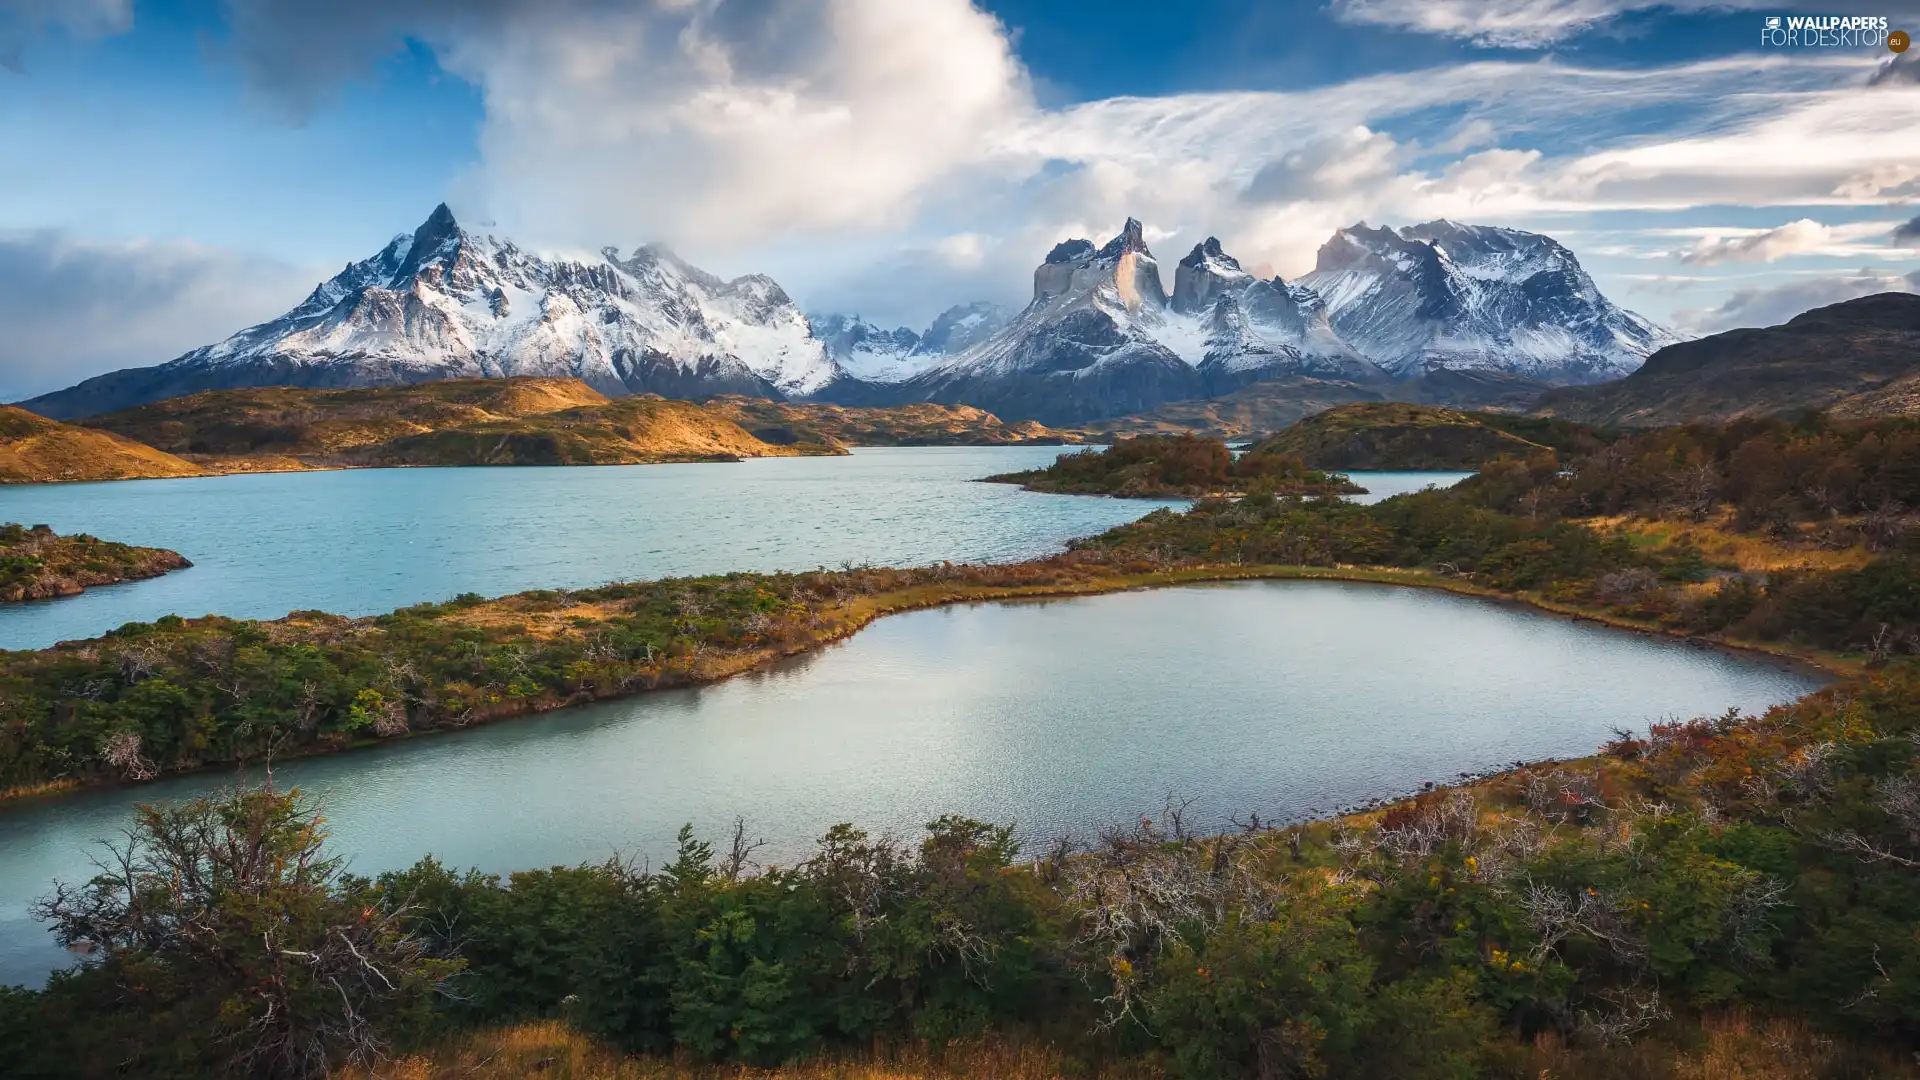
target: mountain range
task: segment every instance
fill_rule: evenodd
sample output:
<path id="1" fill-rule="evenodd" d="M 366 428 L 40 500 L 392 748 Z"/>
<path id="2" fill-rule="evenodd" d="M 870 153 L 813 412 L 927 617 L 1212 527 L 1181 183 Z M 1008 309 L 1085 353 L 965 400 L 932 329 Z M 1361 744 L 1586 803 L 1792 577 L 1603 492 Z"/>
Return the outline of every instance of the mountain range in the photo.
<path id="1" fill-rule="evenodd" d="M 1602 297 L 1570 250 L 1540 234 L 1438 221 L 1397 230 L 1359 225 L 1338 231 L 1320 250 L 1315 271 L 1293 282 L 1250 274 L 1211 237 L 1174 264 L 1170 289 L 1136 219 L 1103 246 L 1077 238 L 1057 244 L 1034 271 L 1032 300 L 1016 313 L 982 302 L 953 306 L 923 331 L 883 328 L 848 314 L 804 315 L 774 280 L 759 274 L 722 281 L 656 245 L 589 256 L 535 255 L 506 238 L 466 230 L 443 203 L 417 229 L 329 279 L 290 312 L 158 366 L 116 371 L 20 404 L 47 417 L 83 417 L 205 390 L 271 386 L 354 388 L 467 377 L 572 376 L 609 395 L 648 393 L 695 399 L 720 394 L 857 405 L 927 402 L 985 408 L 1009 420 L 1067 424 L 1146 411 L 1170 402 L 1219 397 L 1268 380 L 1298 378 L 1350 388 L 1355 397 L 1437 397 L 1421 384 L 1442 373 L 1481 373 L 1538 388 L 1619 378 L 1677 337 Z"/>

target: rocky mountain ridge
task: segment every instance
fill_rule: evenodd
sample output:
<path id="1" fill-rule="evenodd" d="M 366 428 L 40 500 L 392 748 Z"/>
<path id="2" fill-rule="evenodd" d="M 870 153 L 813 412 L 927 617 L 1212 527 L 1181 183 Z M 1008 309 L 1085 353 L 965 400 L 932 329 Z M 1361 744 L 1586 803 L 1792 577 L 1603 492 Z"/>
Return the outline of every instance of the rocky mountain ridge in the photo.
<path id="1" fill-rule="evenodd" d="M 1032 300 L 1015 315 L 983 302 L 949 308 L 925 330 L 885 329 L 851 315 L 804 315 L 777 283 L 761 274 L 722 281 L 656 245 L 591 257 L 535 255 L 503 237 L 469 231 L 442 204 L 417 228 L 323 283 L 292 311 L 161 365 L 110 373 L 21 404 L 51 418 L 78 418 L 206 390 L 276 386 L 334 389 L 407 384 L 451 378 L 529 376 L 576 378 L 610 396 L 645 392 L 693 400 L 721 394 L 866 406 L 930 403 L 979 407 L 1008 419 L 1063 425 L 1146 412 L 1168 403 L 1216 398 L 1264 381 L 1305 379 L 1346 387 L 1350 399 L 1392 398 L 1429 374 L 1478 372 L 1549 386 L 1618 377 L 1675 336 L 1606 301 L 1568 249 L 1539 234 L 1441 221 L 1395 230 L 1353 226 L 1328 240 L 1314 272 L 1295 282 L 1254 276 L 1210 236 L 1173 265 L 1170 282 L 1134 218 L 1103 246 L 1081 238 L 1059 242 L 1034 270 Z"/>

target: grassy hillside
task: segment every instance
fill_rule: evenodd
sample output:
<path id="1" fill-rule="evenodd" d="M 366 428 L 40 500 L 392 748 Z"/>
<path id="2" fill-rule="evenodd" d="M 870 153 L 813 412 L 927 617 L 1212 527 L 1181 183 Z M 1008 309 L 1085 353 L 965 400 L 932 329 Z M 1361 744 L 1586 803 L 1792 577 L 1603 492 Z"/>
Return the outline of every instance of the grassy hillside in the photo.
<path id="1" fill-rule="evenodd" d="M 201 476 L 201 466 L 113 433 L 82 428 L 48 420 L 18 408 L 0 405 L 0 483 L 27 483 Z"/>
<path id="2" fill-rule="evenodd" d="M 1274 434 L 1315 413 L 1350 403 L 1398 401 L 1466 409 L 1528 410 L 1547 385 L 1507 373 L 1438 370 L 1410 380 L 1365 382 L 1286 376 L 1254 383 L 1218 398 L 1168 403 L 1150 412 L 1085 424 L 1080 430 L 1095 436 L 1154 434 L 1193 434 L 1230 440 Z"/>
<path id="3" fill-rule="evenodd" d="M 917 446 L 1051 444 L 1080 441 L 1075 434 L 1052 429 L 1031 420 L 1008 424 L 992 413 L 969 406 L 915 403 L 883 408 L 850 407 L 817 403 L 788 403 L 725 394 L 705 401 L 704 407 L 730 419 L 764 441 L 780 445 L 803 443 L 849 446 Z"/>
<path id="4" fill-rule="evenodd" d="M 1549 449 L 1569 454 L 1591 452 L 1607 441 L 1604 435 L 1569 421 L 1486 413 L 1472 413 L 1434 406 L 1397 403 L 1358 403 L 1335 408 L 1305 418 L 1278 435 L 1259 444 L 1260 449 L 1298 456 L 1312 467 L 1327 469 L 1470 470 L 1503 456 L 1524 457 Z"/>
<path id="5" fill-rule="evenodd" d="M 176 552 L 103 541 L 86 534 L 60 536 L 43 524 L 29 528 L 16 523 L 0 524 L 0 602 L 74 595 L 89 587 L 147 578 L 192 565 Z"/>
<path id="6" fill-rule="evenodd" d="M 85 420 L 85 426 L 111 431 L 170 453 L 221 458 L 262 456 L 329 457 L 406 436 L 605 403 L 610 400 L 578 380 L 525 377 L 506 379 L 459 379 L 413 385 L 349 390 L 317 390 L 281 387 L 210 391 L 136 407 Z"/>
<path id="7" fill-rule="evenodd" d="M 832 452 L 829 448 L 779 447 L 754 438 L 729 419 L 688 402 L 668 401 L 649 396 L 611 400 L 576 379 L 520 377 L 504 379 L 466 379 L 356 390 L 314 390 L 282 387 L 204 392 L 97 417 L 85 424 L 189 457 L 207 468 L 220 471 L 341 466 L 597 465 L 712 460 Z"/>
<path id="8" fill-rule="evenodd" d="M 1586 422 L 1649 428 L 1691 422 L 1825 410 L 1850 418 L 1914 414 L 1920 406 L 1920 295 L 1885 293 L 1809 311 L 1777 327 L 1735 330 L 1670 346 L 1650 356 L 1642 368 L 1617 382 L 1553 391 L 1540 399 L 1540 413 Z"/>
<path id="9" fill-rule="evenodd" d="M 371 466 L 428 465 L 604 465 L 733 460 L 741 458 L 841 453 L 838 449 L 817 444 L 774 445 L 754 437 L 732 421 L 694 403 L 647 397 L 629 397 L 602 404 L 513 418 L 491 420 L 401 437 L 345 453 L 346 463 Z"/>

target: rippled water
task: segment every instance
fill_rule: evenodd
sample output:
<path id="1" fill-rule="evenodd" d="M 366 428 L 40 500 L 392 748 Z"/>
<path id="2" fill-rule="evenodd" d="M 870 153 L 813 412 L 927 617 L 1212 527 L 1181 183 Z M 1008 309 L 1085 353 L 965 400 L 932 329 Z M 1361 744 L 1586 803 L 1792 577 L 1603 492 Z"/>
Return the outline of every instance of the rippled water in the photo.
<path id="1" fill-rule="evenodd" d="M 51 524 L 58 530 L 178 550 L 196 564 L 186 571 L 49 602 L 0 607 L 0 648 L 33 648 L 168 614 L 278 617 L 296 608 L 368 615 L 470 591 L 488 595 L 683 574 L 808 569 L 847 562 L 920 566 L 937 560 L 1016 560 L 1057 550 L 1070 538 L 1099 532 L 1150 511 L 1153 502 L 1037 495 L 1009 485 L 971 483 L 980 476 L 1044 465 L 1061 453 L 1060 447 L 862 449 L 847 457 L 754 459 L 735 463 L 583 468 L 384 469 L 0 488 L 0 520 Z"/>
<path id="2" fill-rule="evenodd" d="M 1773 664 L 1447 594 L 1343 583 L 1275 582 L 1146 591 L 1055 602 L 973 605 L 887 617 L 844 643 L 778 669 L 695 690 L 664 692 L 279 767 L 275 778 L 322 795 L 338 844 L 361 873 L 405 865 L 426 854 L 495 871 L 599 859 L 617 851 L 659 860 L 683 821 L 714 837 L 738 814 L 771 843 L 764 857 L 790 863 L 830 824 L 844 820 L 909 836 L 933 816 L 952 811 L 1015 824 L 1030 842 L 1157 810 L 1168 793 L 1193 798 L 1196 820 L 1219 825 L 1235 811 L 1292 818 L 1509 762 L 1590 753 L 1618 726 L 1767 705 L 1808 692 L 1817 680 Z M 135 802 L 184 797 L 231 781 L 212 773 L 0 809 L 0 980 L 36 981 L 66 959 L 24 910 L 52 879 L 85 877 L 90 842 L 116 834 Z"/>
<path id="3" fill-rule="evenodd" d="M 735 463 L 583 468 L 380 469 L 0 488 L 0 518 L 179 551 L 196 564 L 189 570 L 46 602 L 0 605 L 0 648 L 36 648 L 168 614 L 274 618 L 302 608 L 361 616 L 469 592 L 495 596 L 531 588 L 585 587 L 614 580 L 735 571 L 803 570 L 849 562 L 907 566 L 940 561 L 1010 561 L 1056 552 L 1071 538 L 1095 534 L 1170 502 L 1045 495 L 974 481 L 986 475 L 1043 466 L 1063 452 L 1061 447 L 863 448 L 846 457 L 754 459 Z M 1430 473 L 1356 473 L 1372 499 L 1467 475 Z"/>

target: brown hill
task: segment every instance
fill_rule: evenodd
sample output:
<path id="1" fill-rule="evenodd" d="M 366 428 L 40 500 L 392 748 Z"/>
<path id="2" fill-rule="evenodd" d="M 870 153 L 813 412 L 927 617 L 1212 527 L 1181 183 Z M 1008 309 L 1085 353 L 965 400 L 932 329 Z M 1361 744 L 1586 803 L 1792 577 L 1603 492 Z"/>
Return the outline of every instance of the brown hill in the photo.
<path id="1" fill-rule="evenodd" d="M 15 407 L 0 405 L 0 483 L 27 483 L 202 476 L 203 470 L 193 463 L 111 432 L 86 429 L 56 422 Z"/>
<path id="2" fill-rule="evenodd" d="M 1502 456 L 1525 458 L 1549 449 L 1568 454 L 1590 452 L 1608 441 L 1607 436 L 1570 421 L 1488 413 L 1468 412 L 1433 406 L 1402 403 L 1359 403 L 1340 406 L 1305 418 L 1276 436 L 1258 444 L 1257 450 L 1296 455 L 1313 468 L 1376 470 L 1471 470 Z"/>
<path id="3" fill-rule="evenodd" d="M 1554 390 L 1541 398 L 1537 409 L 1543 414 L 1587 422 L 1639 427 L 1657 427 L 1695 421 L 1825 410 L 1852 417 L 1911 414 L 1920 403 L 1920 294 L 1884 293 L 1809 311 L 1782 325 L 1760 329 L 1739 329 L 1667 347 L 1653 354 L 1638 371 L 1614 383 Z"/>
<path id="4" fill-rule="evenodd" d="M 732 421 L 689 402 L 667 401 L 650 395 L 612 400 L 576 379 L 517 377 L 449 380 L 412 385 L 346 390 L 318 390 L 284 387 L 211 391 L 141 406 L 88 420 L 85 424 L 146 441 L 220 471 L 307 467 L 634 464 L 833 452 L 828 447 L 778 447 L 753 438 Z"/>
<path id="5" fill-rule="evenodd" d="M 503 379 L 475 378 L 371 389 L 327 390 L 275 387 L 208 391 L 115 412 L 83 421 L 85 426 L 109 430 L 168 452 L 226 458 L 271 455 L 326 457 L 412 435 L 605 403 L 610 400 L 579 380 L 523 377 Z"/>
<path id="6" fill-rule="evenodd" d="M 912 446 L 1054 444 L 1080 441 L 1074 433 L 1058 431 L 1030 420 L 1009 424 L 992 413 L 969 406 L 914 403 L 881 408 L 853 407 L 816 403 L 793 403 L 725 394 L 704 401 L 705 408 L 732 420 L 766 442 L 782 445 L 817 443 L 830 446 Z"/>
<path id="7" fill-rule="evenodd" d="M 661 399 L 649 395 L 536 415 L 491 420 L 400 437 L 347 453 L 350 464 L 378 466 L 585 465 L 641 464 L 676 461 L 713 461 L 757 457 L 845 453 L 837 448 L 816 444 L 774 445 L 754 437 L 731 420 L 691 402 Z"/>

